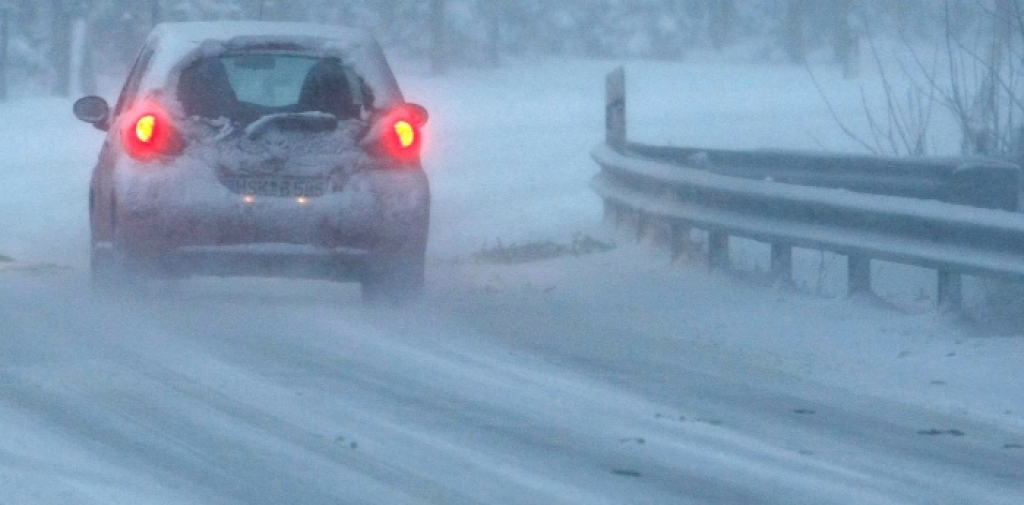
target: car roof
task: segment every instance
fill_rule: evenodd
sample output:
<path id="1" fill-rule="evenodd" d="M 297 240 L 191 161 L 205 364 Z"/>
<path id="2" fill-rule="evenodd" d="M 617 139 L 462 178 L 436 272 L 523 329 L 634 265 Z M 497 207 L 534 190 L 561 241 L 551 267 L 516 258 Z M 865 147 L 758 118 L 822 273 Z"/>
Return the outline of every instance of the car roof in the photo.
<path id="1" fill-rule="evenodd" d="M 337 56 L 353 68 L 373 90 L 374 106 L 380 108 L 404 102 L 403 98 L 381 48 L 374 38 L 365 30 L 341 26 L 290 22 L 240 21 L 214 21 L 210 22 L 172 22 L 158 24 L 150 33 L 146 46 L 154 51 L 149 67 L 141 81 L 139 92 L 145 95 L 159 90 L 173 95 L 173 86 L 182 68 L 198 58 L 222 52 L 230 48 L 240 48 L 267 43 L 288 43 L 319 54 Z"/>
<path id="2" fill-rule="evenodd" d="M 312 23 L 252 21 L 211 21 L 209 22 L 178 22 L 158 24 L 151 32 L 150 39 L 157 38 L 171 44 L 177 42 L 182 45 L 199 44 L 205 41 L 228 41 L 235 38 L 245 37 L 292 38 L 312 38 L 349 44 L 372 43 L 374 39 L 369 33 L 362 29 L 333 25 L 325 25 Z"/>

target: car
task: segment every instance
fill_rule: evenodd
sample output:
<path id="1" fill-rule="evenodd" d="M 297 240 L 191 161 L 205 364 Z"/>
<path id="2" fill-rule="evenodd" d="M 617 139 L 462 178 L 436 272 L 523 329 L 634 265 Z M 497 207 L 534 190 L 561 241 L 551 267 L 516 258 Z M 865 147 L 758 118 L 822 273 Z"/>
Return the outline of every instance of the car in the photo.
<path id="1" fill-rule="evenodd" d="M 116 104 L 112 107 L 100 96 L 83 97 L 74 104 L 75 117 L 107 132 L 89 187 L 92 283 L 102 290 L 152 278 L 178 278 L 196 275 L 308 278 L 360 282 L 365 300 L 396 300 L 414 297 L 422 291 L 430 205 L 429 184 L 420 160 L 426 111 L 422 106 L 406 102 L 378 43 L 364 30 L 302 22 L 169 22 L 154 27 L 130 71 Z"/>

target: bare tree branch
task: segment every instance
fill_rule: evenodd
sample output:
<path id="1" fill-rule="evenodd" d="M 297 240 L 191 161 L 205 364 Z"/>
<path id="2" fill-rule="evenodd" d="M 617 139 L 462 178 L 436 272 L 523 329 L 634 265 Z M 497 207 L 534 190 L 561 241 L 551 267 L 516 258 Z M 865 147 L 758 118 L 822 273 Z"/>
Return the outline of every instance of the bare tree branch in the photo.
<path id="1" fill-rule="evenodd" d="M 853 131 L 839 116 L 825 93 L 823 88 L 808 65 L 804 65 L 815 87 L 822 98 L 833 120 L 848 137 L 856 142 L 868 151 L 874 154 L 878 154 L 878 151 L 858 136 Z"/>

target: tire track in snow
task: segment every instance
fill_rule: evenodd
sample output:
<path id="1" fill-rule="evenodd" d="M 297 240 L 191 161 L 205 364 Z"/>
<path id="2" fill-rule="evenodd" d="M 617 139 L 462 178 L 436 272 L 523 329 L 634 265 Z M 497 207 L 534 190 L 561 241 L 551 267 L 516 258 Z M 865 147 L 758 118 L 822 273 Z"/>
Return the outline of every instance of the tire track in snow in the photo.
<path id="1" fill-rule="evenodd" d="M 978 489 L 944 486 L 940 476 L 921 476 L 921 469 L 938 466 L 926 452 L 905 452 L 884 436 L 859 439 L 863 423 L 887 424 L 877 416 L 853 417 L 835 402 L 800 401 L 801 405 L 837 423 L 817 437 L 841 434 L 830 448 L 853 449 L 853 460 L 801 456 L 777 439 L 786 418 L 763 408 L 779 400 L 796 403 L 801 395 L 782 395 L 768 382 L 761 391 L 736 390 L 736 384 L 693 370 L 688 379 L 701 388 L 683 387 L 673 402 L 657 381 L 688 384 L 687 374 L 669 375 L 657 359 L 614 363 L 574 359 L 578 355 L 554 348 L 504 341 L 500 331 L 475 332 L 464 320 L 433 317 L 429 313 L 452 314 L 442 302 L 405 314 L 338 307 L 332 296 L 310 298 L 277 311 L 275 299 L 249 298 L 240 292 L 226 298 L 192 292 L 186 302 L 162 299 L 126 303 L 81 314 L 66 307 L 67 321 L 50 321 L 38 348 L 57 342 L 72 346 L 55 357 L 43 355 L 29 367 L 5 369 L 0 389 L 5 400 L 84 441 L 107 461 L 138 468 L 139 476 L 156 479 L 171 489 L 190 489 L 212 503 L 273 503 L 300 498 L 307 503 L 415 502 L 432 503 L 442 494 L 456 503 L 624 503 L 640 497 L 651 503 L 759 502 L 767 491 L 789 503 L 845 502 L 853 495 L 859 503 L 925 503 L 946 496 L 984 497 Z M 542 339 L 581 329 L 573 311 L 590 309 L 583 305 L 564 306 L 558 318 L 537 312 L 547 323 L 518 318 Z M 669 424 L 654 413 L 676 411 L 681 398 L 692 407 L 681 411 L 690 418 L 724 419 L 721 426 L 704 423 Z M 331 444 L 336 433 L 359 442 L 358 450 Z M 740 416 L 758 417 L 772 429 L 735 422 Z M 54 300 L 42 297 L 20 305 L 53 307 Z M 609 380 L 611 372 L 628 374 L 633 384 Z M 488 310 L 516 303 L 512 298 L 503 304 L 477 305 Z M 873 462 L 893 462 L 893 468 L 868 468 Z M 84 327 L 93 328 L 94 334 L 70 338 Z"/>
<path id="2" fill-rule="evenodd" d="M 663 496 L 654 502 L 677 502 L 685 499 L 754 501 L 763 478 L 758 473 L 773 475 L 799 491 L 801 482 L 826 482 L 837 488 L 859 489 L 863 493 L 894 493 L 900 487 L 891 475 L 850 473 L 767 446 L 730 434 L 703 433 L 655 426 L 641 414 L 662 407 L 644 404 L 624 395 L 601 391 L 604 386 L 494 360 L 501 352 L 473 353 L 436 349 L 437 344 L 420 340 L 415 347 L 394 342 L 395 336 L 372 328 L 349 328 L 350 335 L 327 335 L 303 327 L 288 337 L 267 333 L 260 336 L 261 348 L 255 351 L 233 343 L 215 354 L 260 374 L 265 379 L 299 384 L 303 376 L 324 395 L 322 399 L 340 398 L 361 406 L 368 423 L 377 422 L 392 437 L 447 453 L 450 459 L 480 459 L 480 452 L 490 455 L 480 463 L 499 467 L 502 460 L 511 461 L 520 468 L 576 469 L 576 473 L 564 479 L 576 481 L 601 474 L 606 482 L 598 484 L 585 480 L 590 486 L 607 486 L 607 475 L 638 472 L 644 477 L 641 483 L 602 489 L 602 495 L 615 495 L 616 487 L 652 492 L 658 489 Z M 663 447 L 658 458 L 627 454 L 612 442 L 619 434 L 638 431 L 650 433 L 648 448 Z M 324 341 L 358 339 L 360 343 L 343 345 L 360 350 L 360 359 L 342 358 Z M 582 413 L 571 424 L 551 412 L 567 408 Z M 688 461 L 720 459 L 718 453 L 734 455 L 713 465 L 718 471 Z M 395 420 L 396 412 L 407 411 L 415 421 L 404 425 Z M 459 447 L 458 440 L 477 440 L 480 448 Z M 461 405 L 460 414 L 438 403 Z M 507 448 L 517 448 L 524 456 L 509 456 Z M 746 478 L 732 478 L 738 468 Z M 361 387 L 352 388 L 353 377 Z M 887 501 L 864 499 L 864 503 Z"/>

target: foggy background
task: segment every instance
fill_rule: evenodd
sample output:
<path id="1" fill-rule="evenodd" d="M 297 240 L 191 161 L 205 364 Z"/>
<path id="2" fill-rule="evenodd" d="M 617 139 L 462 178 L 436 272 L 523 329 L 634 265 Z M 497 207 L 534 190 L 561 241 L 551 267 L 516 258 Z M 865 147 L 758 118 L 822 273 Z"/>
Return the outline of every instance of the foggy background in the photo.
<path id="1" fill-rule="evenodd" d="M 588 185 L 599 168 L 588 154 L 605 132 L 605 75 L 621 64 L 627 70 L 629 139 L 664 146 L 928 155 L 975 153 L 1015 156 L 1020 150 L 1022 40 L 1021 0 L 301 1 L 1 0 L 7 29 L 0 119 L 0 442 L 0 500 L 3 504 L 358 503 L 757 503 L 1024 503 L 1024 379 L 1020 286 L 964 300 L 970 319 L 937 311 L 934 270 L 874 261 L 872 297 L 847 298 L 848 258 L 828 252 L 794 248 L 793 285 L 768 284 L 770 245 L 733 239 L 729 271 L 709 271 L 702 250 L 678 259 L 601 225 L 602 201 Z M 70 104 L 83 93 L 116 94 L 143 39 L 156 20 L 257 19 L 306 20 L 366 27 L 384 44 L 406 97 L 431 111 L 423 155 L 432 193 L 428 294 L 418 307 L 363 307 L 356 285 L 269 279 L 159 281 L 136 297 L 95 297 L 89 288 L 88 184 L 105 133 L 74 119 Z M 512 264 L 481 259 L 503 245 L 564 244 L 581 236 L 615 243 L 612 251 Z"/>
<path id="2" fill-rule="evenodd" d="M 429 0 L 8 0 L 0 3 L 9 18 L 8 80 L 19 95 L 50 91 L 62 95 L 75 88 L 88 92 L 95 86 L 95 74 L 122 74 L 154 22 L 235 19 L 290 20 L 345 24 L 369 29 L 386 47 L 413 57 L 431 58 L 438 72 L 450 66 L 495 66 L 507 57 L 555 56 L 684 60 L 706 53 L 718 53 L 742 61 L 798 64 L 811 61 L 849 60 L 858 49 L 857 40 L 898 37 L 910 44 L 942 43 L 947 34 L 965 35 L 974 42 L 992 31 L 991 15 L 998 7 L 1014 9 L 1013 0 Z M 81 71 L 72 76 L 67 70 L 76 58 L 81 58 Z"/>
<path id="3" fill-rule="evenodd" d="M 959 130 L 960 153 L 1021 157 L 1019 117 L 1024 117 L 1020 90 L 1022 18 L 1018 0 L 364 0 L 9 0 L 0 3 L 5 23 L 6 60 L 0 70 L 0 99 L 50 95 L 67 97 L 116 90 L 139 46 L 155 22 L 236 19 L 309 21 L 368 28 L 393 56 L 423 61 L 435 76 L 456 69 L 495 68 L 514 60 L 569 58 L 680 62 L 726 61 L 735 63 L 795 66 L 839 65 L 846 79 L 861 78 L 865 72 L 881 72 L 885 102 L 880 109 L 865 102 L 865 112 L 872 108 L 871 131 L 856 138 L 863 150 L 880 154 L 913 155 L 941 154 L 925 142 L 939 116 Z M 837 124 L 851 118 L 836 117 Z"/>

